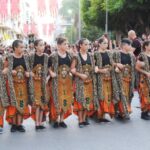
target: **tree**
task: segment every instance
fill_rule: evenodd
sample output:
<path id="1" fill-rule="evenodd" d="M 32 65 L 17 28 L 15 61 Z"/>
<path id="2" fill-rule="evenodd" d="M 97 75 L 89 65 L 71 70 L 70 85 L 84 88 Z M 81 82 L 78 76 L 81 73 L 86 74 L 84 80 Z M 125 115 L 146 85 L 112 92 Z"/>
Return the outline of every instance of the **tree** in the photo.
<path id="1" fill-rule="evenodd" d="M 127 30 L 133 29 L 140 34 L 144 32 L 146 33 L 150 33 L 150 0 L 108 0 L 109 20 L 108 24 L 109 28 L 109 30 L 111 30 L 125 34 L 129 31 Z M 103 29 L 105 28 L 105 15 L 106 5 L 105 0 L 82 0 L 82 9 L 83 19 L 86 24 L 87 25 L 92 26 L 90 25 L 96 26 Z"/>
<path id="2" fill-rule="evenodd" d="M 76 38 L 77 40 L 78 34 L 78 15 L 79 9 L 78 0 L 63 0 L 62 2 L 62 6 L 59 12 L 68 22 L 71 22 L 72 18 L 74 20 L 73 24 L 74 25 L 70 27 L 72 28 L 69 28 L 65 31 L 69 32 L 67 33 L 66 34 L 70 41 L 75 41 Z M 69 35 L 69 34 L 73 34 L 74 35 Z M 73 37 L 72 38 L 72 39 L 69 38 Z"/>
<path id="3" fill-rule="evenodd" d="M 89 39 L 91 41 L 93 41 L 97 39 L 103 35 L 103 33 L 102 29 L 99 28 L 95 26 L 88 26 L 84 25 L 82 28 L 82 37 Z"/>

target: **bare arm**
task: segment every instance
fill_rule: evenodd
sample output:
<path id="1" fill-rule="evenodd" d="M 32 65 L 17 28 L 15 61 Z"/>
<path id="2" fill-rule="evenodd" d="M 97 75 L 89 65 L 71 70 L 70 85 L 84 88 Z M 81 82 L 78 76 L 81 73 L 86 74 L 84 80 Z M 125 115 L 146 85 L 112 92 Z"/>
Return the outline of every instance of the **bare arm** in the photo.
<path id="1" fill-rule="evenodd" d="M 145 66 L 145 63 L 141 61 L 138 60 L 136 63 L 136 67 L 135 67 L 137 71 L 146 75 L 150 74 L 142 68 Z"/>
<path id="2" fill-rule="evenodd" d="M 80 73 L 76 71 L 76 65 L 77 63 L 75 59 L 73 59 L 71 66 L 71 73 L 76 76 L 82 79 L 82 80 L 86 80 L 87 79 L 87 75 Z"/>

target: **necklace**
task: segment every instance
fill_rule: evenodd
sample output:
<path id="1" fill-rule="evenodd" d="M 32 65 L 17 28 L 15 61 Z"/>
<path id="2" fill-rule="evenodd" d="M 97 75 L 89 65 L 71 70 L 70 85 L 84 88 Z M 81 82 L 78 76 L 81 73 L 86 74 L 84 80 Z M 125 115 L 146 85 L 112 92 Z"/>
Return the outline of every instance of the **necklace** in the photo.
<path id="1" fill-rule="evenodd" d="M 58 51 L 58 55 L 63 58 L 67 57 L 66 56 L 66 51 L 63 55 L 62 53 Z"/>

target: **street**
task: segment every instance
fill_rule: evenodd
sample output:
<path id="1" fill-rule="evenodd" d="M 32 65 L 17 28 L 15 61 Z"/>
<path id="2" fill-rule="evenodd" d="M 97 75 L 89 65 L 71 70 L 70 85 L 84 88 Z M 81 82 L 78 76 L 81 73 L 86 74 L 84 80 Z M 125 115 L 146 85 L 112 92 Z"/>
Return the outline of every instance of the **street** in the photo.
<path id="1" fill-rule="evenodd" d="M 133 101 L 133 112 L 131 116 L 131 120 L 127 122 L 121 122 L 114 120 L 110 123 L 96 123 L 90 119 L 90 126 L 80 129 L 78 126 L 77 117 L 73 115 L 65 121 L 68 125 L 68 129 L 53 129 L 47 122 L 46 125 L 47 128 L 43 131 L 36 132 L 34 126 L 34 122 L 30 119 L 29 119 L 23 123 L 26 128 L 26 133 L 11 133 L 9 125 L 5 123 L 4 133 L 0 137 L 0 150 L 13 150 L 17 149 L 26 150 L 65 150 L 150 150 L 150 131 L 149 126 L 150 122 L 148 121 L 141 120 L 140 117 L 139 100 L 136 92 Z"/>

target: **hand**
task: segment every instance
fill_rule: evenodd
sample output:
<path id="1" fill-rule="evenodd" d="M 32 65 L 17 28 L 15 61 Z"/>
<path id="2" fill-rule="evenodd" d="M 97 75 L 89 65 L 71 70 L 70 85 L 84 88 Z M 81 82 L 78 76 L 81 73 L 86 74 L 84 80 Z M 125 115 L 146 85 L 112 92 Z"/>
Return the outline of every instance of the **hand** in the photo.
<path id="1" fill-rule="evenodd" d="M 150 73 L 148 72 L 147 71 L 146 75 L 149 79 L 150 77 Z"/>
<path id="2" fill-rule="evenodd" d="M 36 75 L 32 72 L 30 72 L 30 75 L 33 77 Z"/>
<path id="3" fill-rule="evenodd" d="M 51 77 L 54 78 L 57 76 L 56 73 L 52 72 L 51 73 Z"/>
<path id="4" fill-rule="evenodd" d="M 75 74 L 76 72 L 76 68 L 72 69 L 71 70 L 72 74 Z"/>
<path id="5" fill-rule="evenodd" d="M 30 77 L 30 72 L 25 72 L 25 76 L 28 77 Z"/>
<path id="6" fill-rule="evenodd" d="M 116 73 L 120 73 L 120 71 L 118 67 L 116 67 L 115 70 Z"/>
<path id="7" fill-rule="evenodd" d="M 49 81 L 50 77 L 51 76 L 46 77 L 46 83 L 50 82 Z"/>
<path id="8" fill-rule="evenodd" d="M 12 75 L 15 76 L 16 76 L 17 72 L 16 70 L 12 70 Z"/>
<path id="9" fill-rule="evenodd" d="M 120 63 L 117 63 L 117 67 L 122 70 L 123 68 L 124 70 L 124 65 Z"/>
<path id="10" fill-rule="evenodd" d="M 2 74 L 5 75 L 8 73 L 8 68 L 6 68 L 2 70 Z"/>
<path id="11" fill-rule="evenodd" d="M 97 67 L 95 67 L 95 73 L 98 73 L 99 72 L 99 68 Z"/>
<path id="12" fill-rule="evenodd" d="M 83 80 L 85 80 L 89 77 L 85 74 L 81 74 L 80 78 Z"/>
<path id="13" fill-rule="evenodd" d="M 102 73 L 106 74 L 107 72 L 108 74 L 109 70 L 108 68 L 104 68 L 102 71 Z"/>

